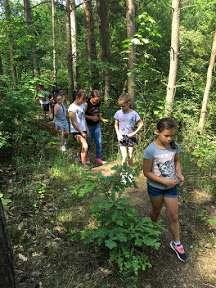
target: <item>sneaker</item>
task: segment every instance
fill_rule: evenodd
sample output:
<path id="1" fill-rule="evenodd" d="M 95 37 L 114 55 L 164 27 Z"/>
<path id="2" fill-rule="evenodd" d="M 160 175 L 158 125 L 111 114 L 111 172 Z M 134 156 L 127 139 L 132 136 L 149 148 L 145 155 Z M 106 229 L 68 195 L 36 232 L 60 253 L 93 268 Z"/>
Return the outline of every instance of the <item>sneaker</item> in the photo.
<path id="1" fill-rule="evenodd" d="M 101 165 L 107 164 L 106 163 L 106 162 L 99 158 L 96 158 L 96 162 L 95 160 L 96 164 Z"/>
<path id="2" fill-rule="evenodd" d="M 60 150 L 63 152 L 67 151 L 66 150 L 66 148 L 64 144 L 63 146 L 61 146 Z"/>
<path id="3" fill-rule="evenodd" d="M 173 240 L 172 242 L 171 240 L 170 245 L 171 249 L 176 253 L 176 255 L 180 261 L 185 262 L 187 259 L 186 252 L 185 254 L 184 248 L 182 244 L 176 245 Z"/>

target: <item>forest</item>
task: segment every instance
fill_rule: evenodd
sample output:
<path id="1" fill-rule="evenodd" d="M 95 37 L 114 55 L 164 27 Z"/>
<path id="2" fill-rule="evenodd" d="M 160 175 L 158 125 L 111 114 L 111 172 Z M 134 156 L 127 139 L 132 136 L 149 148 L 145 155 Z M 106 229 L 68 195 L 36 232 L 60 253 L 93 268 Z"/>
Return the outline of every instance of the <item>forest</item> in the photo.
<path id="1" fill-rule="evenodd" d="M 0 288 L 185 288 L 216 288 L 216 98 L 215 69 L 216 47 L 216 0 L 12 0 L 0 0 L 0 101 L 2 109 L 0 117 Z M 155 222 L 149 212 L 153 204 L 148 197 L 149 177 L 143 164 L 144 150 L 149 144 L 159 140 L 163 132 L 155 125 L 163 118 L 174 119 L 177 126 L 175 140 L 179 147 L 182 170 L 184 185 L 177 185 L 178 195 L 176 199 L 179 210 L 180 233 L 188 259 L 181 263 L 169 246 L 172 228 L 167 210 L 162 208 L 160 220 Z M 90 128 L 79 130 L 74 107 L 89 107 L 92 93 L 100 98 L 100 113 L 96 118 L 102 132 L 103 157 L 99 155 L 96 136 L 94 142 L 89 135 Z M 116 114 L 127 109 L 136 113 L 135 130 L 129 138 L 136 137 L 132 160 L 128 144 L 128 165 L 125 161 L 121 144 L 125 138 L 120 133 L 120 122 Z M 56 126 L 58 107 L 62 107 L 62 116 L 69 125 L 67 131 Z M 84 109 L 84 122 L 92 121 Z"/>

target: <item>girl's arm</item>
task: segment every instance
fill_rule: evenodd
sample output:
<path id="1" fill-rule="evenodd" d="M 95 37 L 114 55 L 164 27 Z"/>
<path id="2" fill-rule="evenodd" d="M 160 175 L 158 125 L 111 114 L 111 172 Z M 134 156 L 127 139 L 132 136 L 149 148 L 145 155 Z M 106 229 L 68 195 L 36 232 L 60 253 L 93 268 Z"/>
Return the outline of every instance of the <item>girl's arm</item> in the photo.
<path id="1" fill-rule="evenodd" d="M 142 120 L 140 119 L 137 123 L 137 129 L 131 133 L 128 134 L 128 137 L 132 137 L 134 136 L 139 132 L 137 131 L 141 131 L 140 130 L 143 126 L 144 125 Z"/>
<path id="2" fill-rule="evenodd" d="M 60 108 L 59 105 L 55 104 L 54 107 L 54 115 L 56 116 L 57 113 Z"/>
<path id="3" fill-rule="evenodd" d="M 97 115 L 85 115 L 85 117 L 88 121 L 89 120 L 96 122 L 99 120 L 99 116 Z"/>
<path id="4" fill-rule="evenodd" d="M 121 133 L 119 131 L 119 123 L 116 119 L 115 122 L 115 124 L 114 125 L 117 137 L 118 141 L 121 141 L 122 137 Z"/>
<path id="5" fill-rule="evenodd" d="M 144 159 L 143 162 L 143 172 L 144 176 L 151 180 L 155 182 L 157 182 L 163 185 L 167 186 L 167 188 L 171 187 L 175 187 L 173 186 L 177 185 L 177 181 L 176 180 L 164 177 L 155 175 L 152 171 L 152 169 L 153 161 L 151 160 Z"/>
<path id="6" fill-rule="evenodd" d="M 176 154 L 175 157 L 175 165 L 176 175 L 179 180 L 180 184 L 179 182 L 180 186 L 183 185 L 184 181 L 184 176 L 182 175 L 182 171 L 181 166 L 179 154 Z"/>

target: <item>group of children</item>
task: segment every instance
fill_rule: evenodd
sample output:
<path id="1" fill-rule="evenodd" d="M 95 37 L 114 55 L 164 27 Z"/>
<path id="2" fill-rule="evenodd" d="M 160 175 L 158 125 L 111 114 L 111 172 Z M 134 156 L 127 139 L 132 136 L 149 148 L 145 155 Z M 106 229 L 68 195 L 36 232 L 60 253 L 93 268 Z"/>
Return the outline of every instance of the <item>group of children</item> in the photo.
<path id="1" fill-rule="evenodd" d="M 157 124 L 155 132 L 155 140 L 147 146 L 144 151 L 143 172 L 147 179 L 147 189 L 152 206 L 150 214 L 152 221 L 157 221 L 163 205 L 165 205 L 170 230 L 172 237 L 170 244 L 170 248 L 175 252 L 179 260 L 185 262 L 187 258 L 182 244 L 180 241 L 180 229 L 178 213 L 178 194 L 177 187 L 183 185 L 184 179 L 182 174 L 179 155 L 180 149 L 173 139 L 176 133 L 177 125 L 174 119 L 170 118 L 161 118 Z M 103 165 L 104 163 L 102 155 L 102 147 L 101 124 L 107 120 L 103 118 L 100 112 L 100 106 L 101 98 L 98 90 L 93 90 L 87 100 L 84 90 L 80 89 L 75 94 L 73 103 L 66 109 L 64 102 L 64 95 L 60 93 L 57 94 L 53 110 L 54 119 L 53 120 L 55 127 L 59 133 L 61 142 L 61 150 L 66 151 L 66 141 L 69 131 L 81 146 L 80 159 L 82 164 L 85 165 L 89 163 L 88 152 L 88 136 L 94 140 L 96 147 L 96 164 Z M 131 101 L 127 94 L 119 97 L 118 102 L 120 109 L 115 113 L 114 118 L 115 123 L 114 125 L 120 151 L 122 158 L 122 165 L 132 165 L 132 156 L 134 145 L 138 143 L 136 136 L 143 126 L 143 122 L 138 113 L 131 108 Z M 68 125 L 67 113 L 69 120 Z M 46 101 L 43 105 L 47 105 Z"/>

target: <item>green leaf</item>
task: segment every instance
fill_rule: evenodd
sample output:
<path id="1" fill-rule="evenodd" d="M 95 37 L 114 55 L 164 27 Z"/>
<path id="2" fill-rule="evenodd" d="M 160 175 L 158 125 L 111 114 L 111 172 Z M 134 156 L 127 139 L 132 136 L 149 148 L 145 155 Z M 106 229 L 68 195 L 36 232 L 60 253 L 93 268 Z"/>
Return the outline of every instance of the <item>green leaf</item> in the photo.
<path id="1" fill-rule="evenodd" d="M 110 249 L 116 248 L 117 246 L 116 242 L 110 239 L 105 241 L 105 246 Z"/>

